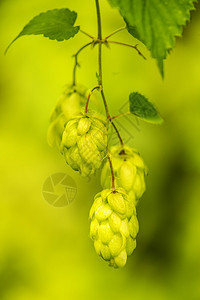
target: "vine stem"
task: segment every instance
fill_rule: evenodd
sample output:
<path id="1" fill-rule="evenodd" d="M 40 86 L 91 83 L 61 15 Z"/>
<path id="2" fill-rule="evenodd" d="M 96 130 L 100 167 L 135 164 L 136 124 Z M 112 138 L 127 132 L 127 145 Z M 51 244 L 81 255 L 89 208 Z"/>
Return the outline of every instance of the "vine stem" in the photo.
<path id="1" fill-rule="evenodd" d="M 101 41 L 98 46 L 99 50 L 98 60 L 99 66 L 99 72 L 98 76 L 99 75 L 98 81 L 100 88 L 101 86 L 101 91 L 103 90 L 102 85 L 102 46 Z M 97 17 L 98 33 L 98 40 L 100 41 L 102 40 L 102 36 L 101 19 L 100 8 L 99 4 L 99 0 L 95 0 L 96 5 Z"/>
<path id="2" fill-rule="evenodd" d="M 102 39 L 102 35 L 101 22 L 101 16 L 100 11 L 99 0 L 95 0 L 96 5 L 97 17 L 98 31 L 98 39 L 102 40 L 100 39 Z"/>
<path id="3" fill-rule="evenodd" d="M 89 102 L 90 98 L 94 91 L 94 90 L 99 89 L 99 86 L 95 86 L 89 93 L 87 99 L 85 107 L 85 113 L 87 113 L 88 109 Z"/>
<path id="4" fill-rule="evenodd" d="M 112 189 L 115 189 L 115 179 L 113 167 L 112 162 L 110 155 L 108 155 L 108 158 L 110 166 L 112 179 Z"/>
<path id="5" fill-rule="evenodd" d="M 146 58 L 142 53 L 137 47 L 137 43 L 136 45 L 132 45 L 121 42 L 115 41 L 109 41 L 111 40 L 107 41 L 108 45 L 109 43 L 116 44 L 132 48 L 136 50 L 140 56 L 142 56 L 146 61 Z"/>
<path id="6" fill-rule="evenodd" d="M 94 37 L 86 32 L 80 29 L 79 31 L 93 40 L 94 40 Z"/>
<path id="7" fill-rule="evenodd" d="M 109 111 L 107 103 L 103 89 L 102 80 L 102 42 L 103 44 L 104 40 L 102 40 L 102 34 L 101 19 L 100 8 L 99 4 L 99 0 L 95 0 L 96 6 L 97 17 L 98 33 L 98 56 L 99 74 L 98 81 L 99 87 L 103 101 L 107 117 L 107 118 L 111 123 L 115 130 L 119 138 L 121 145 L 123 145 L 123 141 L 117 128 L 113 122 L 111 121 L 111 117 Z"/>
<path id="8" fill-rule="evenodd" d="M 110 120 L 111 123 L 116 132 L 120 142 L 123 147 L 124 144 L 122 138 L 116 126 L 113 121 Z"/>
<path id="9" fill-rule="evenodd" d="M 78 60 L 78 56 L 81 51 L 90 45 L 94 44 L 93 43 L 93 42 L 94 41 L 90 42 L 84 45 L 73 55 L 75 59 L 75 62 L 73 70 L 73 86 L 77 85 L 76 84 L 76 72 L 77 68 L 79 65 Z"/>
<path id="10" fill-rule="evenodd" d="M 106 40 L 117 33 L 121 31 L 126 29 L 128 27 L 125 26 L 123 27 L 121 27 L 112 32 L 104 38 Z"/>
<path id="11" fill-rule="evenodd" d="M 132 113 L 128 112 L 123 113 L 112 117 L 111 116 L 111 120 L 115 119 L 119 117 L 126 116 L 124 115 L 129 115 Z"/>

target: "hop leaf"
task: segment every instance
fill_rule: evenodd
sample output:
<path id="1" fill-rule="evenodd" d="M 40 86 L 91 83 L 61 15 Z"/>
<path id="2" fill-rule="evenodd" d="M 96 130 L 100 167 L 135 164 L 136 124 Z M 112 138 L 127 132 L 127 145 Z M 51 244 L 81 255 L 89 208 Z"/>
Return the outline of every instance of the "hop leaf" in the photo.
<path id="1" fill-rule="evenodd" d="M 118 8 L 126 23 L 129 33 L 139 40 L 143 42 L 151 52 L 153 58 L 157 59 L 159 70 L 164 77 L 163 62 L 170 50 L 174 48 L 175 44 L 175 37 L 183 35 L 182 34 L 183 27 L 190 18 L 190 12 L 194 7 L 195 0 L 171 0 L 167 1 L 159 0 L 150 1 L 144 0 L 108 0 L 112 6 Z"/>
<path id="2" fill-rule="evenodd" d="M 144 96 L 136 92 L 134 92 L 129 95 L 129 98 L 130 112 L 145 121 L 148 122 L 156 124 L 160 124 L 164 121 L 158 112 L 158 111 L 152 103 Z"/>
<path id="3" fill-rule="evenodd" d="M 28 23 L 14 40 L 10 44 L 7 48 L 5 52 L 6 53 L 11 45 L 20 37 L 27 35 L 39 35 L 41 34 L 50 39 L 60 41 L 67 40 L 77 34 L 80 28 L 79 26 L 74 26 L 77 17 L 77 13 L 66 8 L 58 9 L 50 10 L 46 12 L 42 13 L 35 17 Z"/>

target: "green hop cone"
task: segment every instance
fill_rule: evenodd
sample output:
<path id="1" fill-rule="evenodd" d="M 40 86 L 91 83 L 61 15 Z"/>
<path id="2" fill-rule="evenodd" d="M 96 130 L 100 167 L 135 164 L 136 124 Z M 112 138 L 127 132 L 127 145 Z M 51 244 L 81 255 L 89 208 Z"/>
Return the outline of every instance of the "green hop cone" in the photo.
<path id="1" fill-rule="evenodd" d="M 125 145 L 121 146 L 115 146 L 111 147 L 110 151 L 113 167 L 115 179 L 115 183 L 116 187 L 122 187 L 126 192 L 131 200 L 136 205 L 141 197 L 145 191 L 146 187 L 144 178 L 147 173 L 147 169 L 141 157 L 137 151 Z M 101 184 L 104 189 L 111 188 L 112 184 L 112 179 L 110 167 L 108 160 L 104 166 L 102 170 L 101 179 Z"/>
<path id="2" fill-rule="evenodd" d="M 136 238 L 139 228 L 138 221 L 136 215 L 136 210 L 133 201 L 129 200 L 128 196 L 123 189 L 114 189 L 116 190 L 106 189 L 99 193 L 95 197 L 94 202 L 91 208 L 89 217 L 91 221 L 90 226 L 90 237 L 94 242 L 94 246 L 97 253 L 99 255 L 105 260 L 109 262 L 109 265 L 116 268 L 125 266 L 127 260 L 127 256 L 131 255 L 136 247 Z"/>
<path id="3" fill-rule="evenodd" d="M 60 148 L 61 152 L 64 156 L 66 161 L 74 170 L 79 171 L 80 175 L 87 176 L 94 174 L 96 170 L 100 168 L 102 161 L 106 154 L 107 140 L 107 131 L 105 119 L 101 116 L 94 113 L 88 113 L 86 114 L 81 114 L 75 117 L 69 121 L 66 125 L 62 136 L 62 140 Z"/>
<path id="4" fill-rule="evenodd" d="M 48 131 L 48 142 L 52 147 L 55 143 L 59 149 L 60 145 L 65 124 L 72 118 L 84 110 L 85 103 L 86 103 L 89 90 L 84 87 L 80 86 L 68 86 L 58 100 L 51 114 L 50 119 L 50 123 Z M 90 100 L 97 110 L 98 108 L 98 100 L 92 95 Z"/>

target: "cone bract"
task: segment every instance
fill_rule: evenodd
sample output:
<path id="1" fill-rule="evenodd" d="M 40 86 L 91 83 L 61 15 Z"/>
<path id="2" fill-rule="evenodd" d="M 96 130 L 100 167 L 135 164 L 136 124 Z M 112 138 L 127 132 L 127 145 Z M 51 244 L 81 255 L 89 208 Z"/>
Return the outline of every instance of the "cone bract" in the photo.
<path id="1" fill-rule="evenodd" d="M 95 196 L 93 204 L 90 211 L 90 218 L 91 222 L 90 227 L 90 237 L 94 242 L 94 246 L 97 253 L 99 255 L 105 260 L 109 262 L 109 265 L 115 267 L 115 268 L 122 267 L 126 264 L 127 256 L 131 255 L 136 246 L 136 236 L 138 232 L 139 228 L 135 207 L 132 200 L 131 202 L 123 189 L 117 189 L 113 190 L 107 189 L 99 193 Z"/>
<path id="2" fill-rule="evenodd" d="M 80 172 L 81 175 L 86 176 L 92 175 L 96 170 L 100 168 L 103 158 L 105 157 L 107 144 L 107 131 L 106 124 L 104 119 L 98 115 L 93 113 L 89 113 L 85 114 L 81 114 L 70 120 L 66 125 L 62 136 L 62 140 L 60 149 L 65 158 L 66 162 L 75 170 Z"/>
<path id="3" fill-rule="evenodd" d="M 110 152 L 114 173 L 115 179 L 115 183 L 116 187 L 122 187 L 126 192 L 131 200 L 136 205 L 143 194 L 146 188 L 145 181 L 144 177 L 147 172 L 147 169 L 141 157 L 137 151 L 125 145 L 121 146 L 115 146 L 111 147 Z M 109 162 L 107 161 L 104 166 L 102 170 L 101 179 L 101 184 L 104 189 L 111 188 L 112 184 L 111 172 Z"/>

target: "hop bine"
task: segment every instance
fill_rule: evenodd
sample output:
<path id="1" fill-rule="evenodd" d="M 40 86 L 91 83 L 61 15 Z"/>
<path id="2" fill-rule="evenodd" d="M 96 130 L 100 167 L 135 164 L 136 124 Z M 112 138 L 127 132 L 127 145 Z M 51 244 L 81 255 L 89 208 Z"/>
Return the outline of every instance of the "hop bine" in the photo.
<path id="1" fill-rule="evenodd" d="M 89 113 L 79 115 L 70 120 L 66 125 L 63 134 L 60 148 L 61 152 L 64 156 L 66 161 L 75 171 L 79 171 L 82 176 L 88 176 L 94 174 L 96 170 L 100 168 L 102 161 L 106 154 L 107 140 L 107 131 L 106 122 L 104 118 L 96 113 Z"/>
<path id="2" fill-rule="evenodd" d="M 136 246 L 136 238 L 139 228 L 138 221 L 136 215 L 136 210 L 133 201 L 130 201 L 127 195 L 123 189 L 106 189 L 96 195 L 94 202 L 91 208 L 89 217 L 91 221 L 90 228 L 90 237 L 94 242 L 94 246 L 97 253 L 99 255 L 105 260 L 109 262 L 109 265 L 115 267 L 115 268 L 122 267 L 126 264 L 127 256 L 131 255 Z"/>
<path id="3" fill-rule="evenodd" d="M 125 145 L 121 146 L 114 146 L 110 148 L 110 153 L 112 160 L 113 167 L 115 179 L 115 183 L 116 187 L 120 187 L 124 189 L 128 195 L 130 200 L 136 205 L 143 194 L 146 188 L 144 176 L 147 174 L 147 169 L 141 157 L 137 151 Z M 108 160 L 104 166 L 102 170 L 101 177 L 101 184 L 104 189 L 111 188 L 112 184 L 112 179 L 110 167 Z"/>

